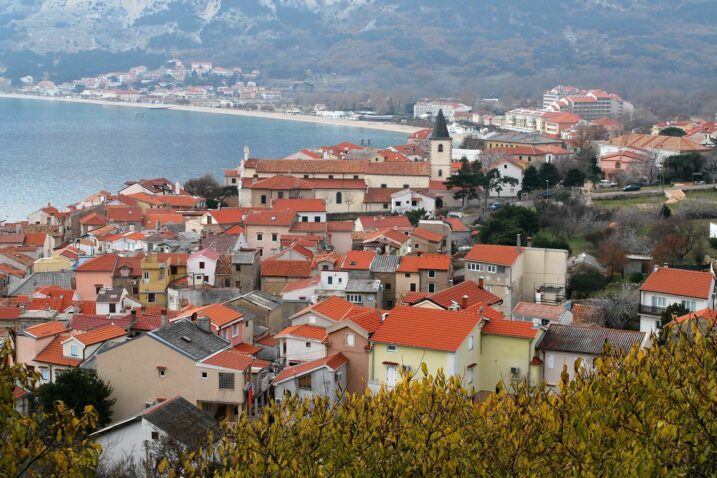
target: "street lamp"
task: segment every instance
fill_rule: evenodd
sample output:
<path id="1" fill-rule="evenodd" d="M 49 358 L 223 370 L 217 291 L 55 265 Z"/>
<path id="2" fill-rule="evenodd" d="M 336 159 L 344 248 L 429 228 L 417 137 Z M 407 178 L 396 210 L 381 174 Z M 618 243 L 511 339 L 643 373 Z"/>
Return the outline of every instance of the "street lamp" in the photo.
<path id="1" fill-rule="evenodd" d="M 546 180 L 546 194 L 545 199 L 548 200 L 549 198 L 549 180 Z"/>

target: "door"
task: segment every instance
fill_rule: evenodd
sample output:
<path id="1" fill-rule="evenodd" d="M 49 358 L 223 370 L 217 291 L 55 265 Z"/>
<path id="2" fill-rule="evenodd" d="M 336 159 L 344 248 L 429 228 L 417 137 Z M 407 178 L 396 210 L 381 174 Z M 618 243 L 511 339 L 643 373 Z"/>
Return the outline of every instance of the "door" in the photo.
<path id="1" fill-rule="evenodd" d="M 386 382 L 388 386 L 395 386 L 397 381 L 397 368 L 394 366 L 388 366 L 387 369 L 387 375 Z"/>

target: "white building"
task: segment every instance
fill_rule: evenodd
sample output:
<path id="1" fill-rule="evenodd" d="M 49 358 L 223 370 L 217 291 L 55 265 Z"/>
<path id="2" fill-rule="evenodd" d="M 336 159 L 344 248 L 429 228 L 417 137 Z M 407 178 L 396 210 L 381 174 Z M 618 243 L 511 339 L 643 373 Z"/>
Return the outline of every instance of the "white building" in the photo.
<path id="1" fill-rule="evenodd" d="M 441 99 L 439 100 L 426 100 L 417 102 L 414 106 L 414 118 L 432 118 L 438 115 L 439 110 L 443 110 L 444 114 L 449 121 L 453 121 L 456 112 L 471 112 L 471 107 L 455 101 Z"/>
<path id="2" fill-rule="evenodd" d="M 394 214 L 404 214 L 409 211 L 423 209 L 433 216 L 435 213 L 436 197 L 430 194 L 409 189 L 405 189 L 391 194 L 391 212 Z"/>
<path id="3" fill-rule="evenodd" d="M 656 267 L 647 279 L 640 289 L 640 331 L 651 333 L 656 331 L 660 328 L 662 315 L 669 306 L 675 304 L 682 304 L 688 311 L 693 312 L 706 308 L 714 309 L 714 299 L 715 281 L 713 271 L 702 272 L 662 267 Z"/>
<path id="4" fill-rule="evenodd" d="M 203 249 L 190 255 L 187 261 L 187 272 L 189 285 L 196 286 L 200 286 L 206 284 L 213 286 L 215 285 L 215 278 L 216 268 L 220 255 L 219 253 L 210 249 Z"/>

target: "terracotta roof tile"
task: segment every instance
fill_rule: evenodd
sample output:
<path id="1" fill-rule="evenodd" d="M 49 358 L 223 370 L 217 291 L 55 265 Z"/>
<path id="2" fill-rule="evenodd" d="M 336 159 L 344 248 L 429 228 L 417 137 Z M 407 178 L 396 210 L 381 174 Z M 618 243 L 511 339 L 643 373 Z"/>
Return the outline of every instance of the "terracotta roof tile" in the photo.
<path id="1" fill-rule="evenodd" d="M 369 270 L 372 262 L 376 254 L 374 251 L 348 251 L 345 256 L 343 263 L 341 265 L 341 269 L 346 270 Z"/>
<path id="2" fill-rule="evenodd" d="M 231 349 L 242 354 L 250 355 L 254 356 L 255 355 L 263 350 L 262 348 L 248 343 L 241 343 L 235 346 Z"/>
<path id="3" fill-rule="evenodd" d="M 75 335 L 72 337 L 87 346 L 125 336 L 127 332 L 123 328 L 113 324 L 109 324 L 86 332 Z"/>
<path id="4" fill-rule="evenodd" d="M 316 360 L 285 368 L 277 375 L 273 381 L 274 385 L 287 380 L 313 371 L 323 367 L 327 367 L 332 370 L 335 370 L 344 364 L 348 362 L 348 359 L 340 353 L 339 353 Z"/>
<path id="5" fill-rule="evenodd" d="M 224 368 L 242 371 L 250 367 L 254 361 L 254 359 L 251 355 L 245 354 L 235 350 L 224 350 L 212 355 L 201 361 L 202 364 L 211 365 Z"/>
<path id="6" fill-rule="evenodd" d="M 534 338 L 540 329 L 534 328 L 531 322 L 515 320 L 497 319 L 492 319 L 484 325 L 482 330 L 483 334 L 490 335 L 495 335 L 520 338 Z"/>
<path id="7" fill-rule="evenodd" d="M 484 244 L 477 244 L 465 255 L 465 260 L 508 266 L 511 266 L 523 252 L 524 248 L 518 248 L 514 246 L 490 245 Z"/>
<path id="8" fill-rule="evenodd" d="M 279 260 L 266 260 L 261 263 L 261 277 L 276 277 L 299 278 L 309 277 L 311 274 L 311 261 Z"/>
<path id="9" fill-rule="evenodd" d="M 321 161 L 309 160 L 263 160 L 258 162 L 256 169 L 257 173 L 285 174 L 290 172 L 295 174 L 306 173 L 313 173 L 324 174 L 329 173 L 362 174 L 413 176 L 430 176 L 430 164 L 426 162 L 374 162 L 359 160 L 325 160 Z"/>
<path id="10" fill-rule="evenodd" d="M 70 337 L 69 334 L 60 334 L 51 341 L 34 359 L 37 362 L 74 367 L 78 366 L 82 361 L 79 359 L 64 357 L 62 343 Z"/>
<path id="11" fill-rule="evenodd" d="M 67 331 L 67 327 L 62 322 L 56 321 L 52 321 L 40 324 L 29 327 L 24 330 L 24 333 L 29 335 L 37 339 L 59 334 Z"/>
<path id="12" fill-rule="evenodd" d="M 261 226 L 282 226 L 287 227 L 291 226 L 295 219 L 296 215 L 294 212 L 278 211 L 266 211 L 262 212 L 254 212 L 246 216 L 245 221 L 246 226 L 260 225 Z"/>
<path id="13" fill-rule="evenodd" d="M 381 326 L 372 337 L 373 342 L 399 345 L 450 352 L 455 352 L 481 319 L 478 315 L 414 307 L 407 307 L 399 306 L 388 312 L 388 315 Z"/>
<path id="14" fill-rule="evenodd" d="M 467 296 L 467 305 L 469 307 L 477 303 L 484 303 L 490 305 L 498 304 L 503 301 L 497 296 L 486 290 L 473 281 L 466 281 L 429 296 L 431 300 L 442 307 L 447 309 L 454 303 L 461 305 L 463 296 Z"/>
<path id="15" fill-rule="evenodd" d="M 284 329 L 275 335 L 276 338 L 296 337 L 324 342 L 327 336 L 326 329 L 322 327 L 307 325 L 296 325 L 294 326 L 290 326 Z"/>
<path id="16" fill-rule="evenodd" d="M 713 277 L 711 273 L 661 267 L 657 271 L 653 271 L 640 288 L 641 291 L 655 292 L 659 293 L 705 299 L 709 298 L 713 292 Z"/>
<path id="17" fill-rule="evenodd" d="M 118 260 L 118 256 L 114 254 L 105 254 L 91 259 L 85 262 L 76 269 L 76 272 L 114 272 Z"/>
<path id="18" fill-rule="evenodd" d="M 360 216 L 358 219 L 362 226 L 363 230 L 372 230 L 393 228 L 395 227 L 401 230 L 412 230 L 413 228 L 409 220 L 406 216 Z"/>

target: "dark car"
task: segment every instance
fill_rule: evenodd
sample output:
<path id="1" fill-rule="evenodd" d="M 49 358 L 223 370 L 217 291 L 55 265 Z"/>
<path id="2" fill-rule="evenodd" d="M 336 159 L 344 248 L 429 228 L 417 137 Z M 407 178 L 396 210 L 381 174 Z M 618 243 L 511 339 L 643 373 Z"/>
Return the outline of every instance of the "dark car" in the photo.
<path id="1" fill-rule="evenodd" d="M 637 191 L 641 190 L 641 185 L 637 184 L 629 184 L 623 188 L 622 191 L 629 192 Z"/>
<path id="2" fill-rule="evenodd" d="M 503 202 L 499 201 L 497 201 L 492 203 L 491 203 L 489 207 L 490 210 L 494 211 L 498 209 L 503 206 Z"/>
<path id="3" fill-rule="evenodd" d="M 552 191 L 544 191 L 540 193 L 538 197 L 542 199 L 550 199 L 554 197 L 555 193 L 555 192 L 551 190 Z"/>

